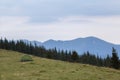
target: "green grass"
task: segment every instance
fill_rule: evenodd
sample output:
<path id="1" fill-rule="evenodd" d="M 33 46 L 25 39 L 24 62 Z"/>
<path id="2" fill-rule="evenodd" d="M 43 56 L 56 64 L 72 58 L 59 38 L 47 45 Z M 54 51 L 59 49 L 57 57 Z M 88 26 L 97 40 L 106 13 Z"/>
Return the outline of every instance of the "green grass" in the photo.
<path id="1" fill-rule="evenodd" d="M 41 58 L 33 56 L 31 56 L 34 61 L 28 62 L 20 62 L 21 57 L 25 54 L 22 54 L 17 52 L 4 50 L 0 50 L 0 80 L 120 80 L 120 72 L 119 70 L 115 70 L 110 68 L 98 67 L 89 65 L 74 63 L 65 62 L 53 60 Z"/>

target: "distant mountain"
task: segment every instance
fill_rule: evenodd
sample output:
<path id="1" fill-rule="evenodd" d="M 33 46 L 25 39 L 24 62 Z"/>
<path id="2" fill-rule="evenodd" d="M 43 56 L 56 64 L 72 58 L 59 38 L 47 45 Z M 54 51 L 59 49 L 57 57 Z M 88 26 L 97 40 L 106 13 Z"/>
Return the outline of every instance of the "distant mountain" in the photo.
<path id="1" fill-rule="evenodd" d="M 28 40 L 25 42 L 29 43 L 31 42 L 33 45 L 36 44 L 39 46 L 41 46 L 41 45 L 47 48 L 47 49 L 51 48 L 55 48 L 55 47 L 59 50 L 70 50 L 70 51 L 74 50 L 78 52 L 79 54 L 83 54 L 83 53 L 88 51 L 93 54 L 98 55 L 102 57 L 106 57 L 108 53 L 110 56 L 112 52 L 112 47 L 114 47 L 117 51 L 119 54 L 120 57 L 120 45 L 116 45 L 105 41 L 95 37 L 87 37 L 85 38 L 78 38 L 73 40 L 63 41 L 57 40 L 59 41 L 53 40 L 52 39 L 47 41 L 46 41 L 42 43 L 37 41 L 29 41 Z"/>
<path id="2" fill-rule="evenodd" d="M 25 43 L 34 45 L 41 46 L 43 44 L 41 42 L 37 41 L 30 41 L 25 39 L 21 40 L 25 42 Z"/>

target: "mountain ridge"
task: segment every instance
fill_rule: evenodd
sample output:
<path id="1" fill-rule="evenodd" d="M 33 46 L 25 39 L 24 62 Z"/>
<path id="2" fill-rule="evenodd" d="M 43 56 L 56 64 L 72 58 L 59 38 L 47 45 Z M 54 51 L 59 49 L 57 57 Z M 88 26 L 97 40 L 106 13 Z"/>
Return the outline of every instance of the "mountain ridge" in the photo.
<path id="1" fill-rule="evenodd" d="M 28 43 L 37 44 L 37 46 L 43 46 L 48 49 L 52 48 L 56 48 L 58 50 L 64 50 L 73 51 L 73 50 L 77 51 L 79 55 L 83 54 L 83 53 L 88 51 L 92 54 L 98 55 L 102 57 L 106 57 L 107 55 L 111 55 L 112 51 L 112 47 L 115 47 L 113 48 L 117 49 L 118 53 L 120 53 L 120 45 L 114 44 L 101 39 L 96 37 L 90 36 L 91 37 L 80 38 L 76 38 L 76 39 L 61 41 L 63 40 L 56 40 L 50 39 L 44 42 L 34 41 L 28 41 Z M 119 55 L 120 57 L 120 54 Z"/>

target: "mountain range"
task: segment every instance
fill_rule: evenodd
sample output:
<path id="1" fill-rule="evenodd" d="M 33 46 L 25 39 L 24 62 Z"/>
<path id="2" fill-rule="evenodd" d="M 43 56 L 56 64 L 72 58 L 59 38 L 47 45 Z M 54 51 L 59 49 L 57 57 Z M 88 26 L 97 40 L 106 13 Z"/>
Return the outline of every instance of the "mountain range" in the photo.
<path id="1" fill-rule="evenodd" d="M 53 48 L 57 47 L 55 48 L 58 50 L 64 50 L 73 51 L 73 50 L 77 51 L 79 55 L 83 54 L 83 53 L 88 51 L 92 54 L 94 54 L 104 58 L 105 57 L 108 55 L 110 55 L 111 57 L 112 51 L 112 47 L 113 47 L 117 50 L 119 57 L 120 55 L 120 45 L 114 44 L 103 40 L 95 37 L 88 37 L 84 38 L 78 38 L 76 39 L 63 41 L 59 40 L 53 40 L 51 39 L 44 42 L 35 41 L 23 40 L 24 42 L 29 44 L 31 43 L 33 45 L 37 44 L 35 45 L 39 46 L 43 46 L 48 49 Z"/>

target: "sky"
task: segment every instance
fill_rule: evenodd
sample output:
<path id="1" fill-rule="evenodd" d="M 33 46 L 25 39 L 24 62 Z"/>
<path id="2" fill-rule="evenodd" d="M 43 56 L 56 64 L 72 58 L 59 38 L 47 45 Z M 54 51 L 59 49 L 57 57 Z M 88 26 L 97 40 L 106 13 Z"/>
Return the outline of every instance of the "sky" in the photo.
<path id="1" fill-rule="evenodd" d="M 120 44 L 120 0 L 0 0 L 0 37 L 5 37 L 9 39 L 15 39 L 13 40 L 20 39 L 24 39 L 41 41 L 45 41 L 49 39 L 60 40 L 69 40 L 82 37 L 94 36 L 115 44 Z"/>

